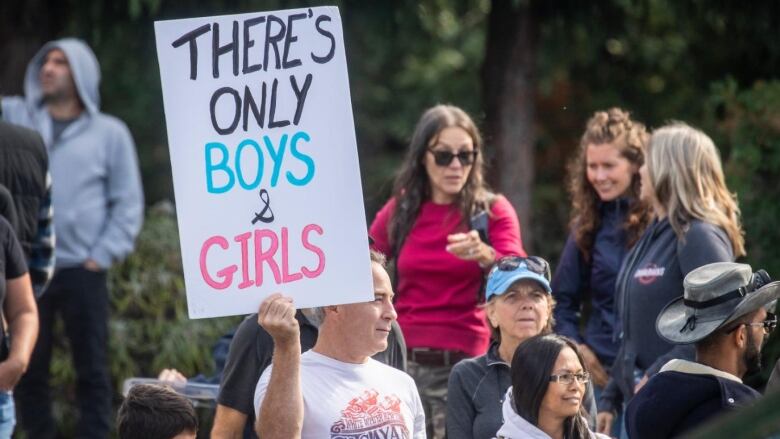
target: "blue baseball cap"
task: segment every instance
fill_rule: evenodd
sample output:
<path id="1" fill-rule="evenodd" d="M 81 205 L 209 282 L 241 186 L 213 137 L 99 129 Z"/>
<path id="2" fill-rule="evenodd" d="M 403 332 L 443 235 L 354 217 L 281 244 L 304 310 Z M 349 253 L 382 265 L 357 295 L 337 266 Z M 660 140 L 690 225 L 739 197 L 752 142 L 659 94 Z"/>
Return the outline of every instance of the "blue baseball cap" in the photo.
<path id="1" fill-rule="evenodd" d="M 535 256 L 531 256 L 527 258 L 512 256 L 499 259 L 489 273 L 486 286 L 486 301 L 490 300 L 492 296 L 504 294 L 509 288 L 513 284 L 519 280 L 526 279 L 535 281 L 541 285 L 549 295 L 552 292 L 550 284 L 550 267 L 545 259 Z"/>

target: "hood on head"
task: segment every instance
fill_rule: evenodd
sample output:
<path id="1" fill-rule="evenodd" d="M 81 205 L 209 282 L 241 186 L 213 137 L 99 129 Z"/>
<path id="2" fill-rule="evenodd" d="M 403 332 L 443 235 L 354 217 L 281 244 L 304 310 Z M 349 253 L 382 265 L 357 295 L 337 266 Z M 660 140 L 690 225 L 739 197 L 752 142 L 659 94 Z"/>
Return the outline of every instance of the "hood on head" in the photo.
<path id="1" fill-rule="evenodd" d="M 99 110 L 100 102 L 99 90 L 100 76 L 100 66 L 94 53 L 84 41 L 74 38 L 65 38 L 49 42 L 42 47 L 31 60 L 26 70 L 24 86 L 26 100 L 31 107 L 36 107 L 40 105 L 42 98 L 42 94 L 39 77 L 39 73 L 45 57 L 52 49 L 61 49 L 68 60 L 78 94 L 84 106 L 89 113 L 94 113 Z"/>

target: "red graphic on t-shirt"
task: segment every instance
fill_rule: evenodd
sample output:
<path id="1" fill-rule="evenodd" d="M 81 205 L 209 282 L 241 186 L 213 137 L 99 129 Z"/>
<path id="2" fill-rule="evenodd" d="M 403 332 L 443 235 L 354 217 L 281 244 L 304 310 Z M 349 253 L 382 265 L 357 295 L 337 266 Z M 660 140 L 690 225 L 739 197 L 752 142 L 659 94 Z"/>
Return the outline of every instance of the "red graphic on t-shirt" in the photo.
<path id="1" fill-rule="evenodd" d="M 649 263 L 642 268 L 637 269 L 634 276 L 642 285 L 647 285 L 651 284 L 656 281 L 656 279 L 663 276 L 665 272 L 665 267 L 659 267 L 654 263 Z"/>
<path id="2" fill-rule="evenodd" d="M 350 400 L 346 407 L 341 413 L 341 418 L 332 425 L 330 432 L 330 439 L 360 439 L 389 438 L 407 439 L 411 436 L 401 412 L 401 400 L 395 395 L 387 395 L 380 397 L 379 392 L 373 389 L 367 389 L 359 396 Z"/>

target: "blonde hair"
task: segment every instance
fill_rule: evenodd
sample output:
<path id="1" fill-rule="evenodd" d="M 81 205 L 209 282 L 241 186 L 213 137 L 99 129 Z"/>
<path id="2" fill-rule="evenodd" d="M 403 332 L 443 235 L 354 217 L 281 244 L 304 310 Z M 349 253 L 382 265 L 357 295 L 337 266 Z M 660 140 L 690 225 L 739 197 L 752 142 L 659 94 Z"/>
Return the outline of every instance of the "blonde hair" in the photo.
<path id="1" fill-rule="evenodd" d="M 658 201 L 665 209 L 670 223 L 678 238 L 682 241 L 692 218 L 710 223 L 722 228 L 730 239 L 735 257 L 745 256 L 744 239 L 744 232 L 741 225 L 740 212 L 735 195 L 729 191 L 726 185 L 719 154 L 712 140 L 704 133 L 681 122 L 675 122 L 653 131 L 646 155 L 647 169 Z"/>

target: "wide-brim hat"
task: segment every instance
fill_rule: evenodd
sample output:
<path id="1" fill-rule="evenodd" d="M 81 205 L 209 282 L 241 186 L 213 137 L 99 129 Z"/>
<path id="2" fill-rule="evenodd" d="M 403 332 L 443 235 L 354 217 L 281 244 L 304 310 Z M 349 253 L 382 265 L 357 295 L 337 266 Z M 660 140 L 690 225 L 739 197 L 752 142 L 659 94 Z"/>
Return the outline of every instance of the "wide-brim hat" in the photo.
<path id="1" fill-rule="evenodd" d="M 684 295 L 672 301 L 663 308 L 656 321 L 656 330 L 663 339 L 674 344 L 688 344 L 700 341 L 718 329 L 727 325 L 740 317 L 769 305 L 780 297 L 780 282 L 771 282 L 766 272 L 761 271 L 754 274 L 749 265 L 729 262 L 717 262 L 700 267 L 690 272 L 684 279 Z"/>

